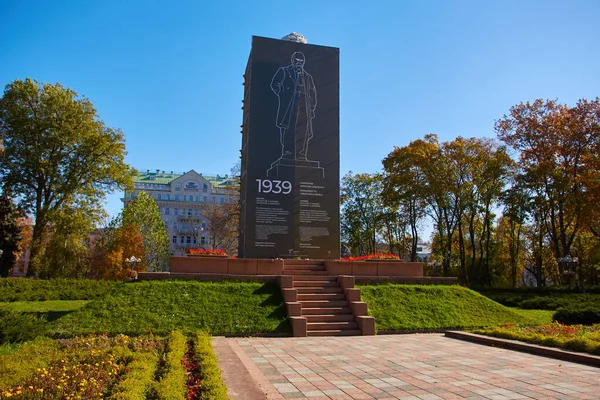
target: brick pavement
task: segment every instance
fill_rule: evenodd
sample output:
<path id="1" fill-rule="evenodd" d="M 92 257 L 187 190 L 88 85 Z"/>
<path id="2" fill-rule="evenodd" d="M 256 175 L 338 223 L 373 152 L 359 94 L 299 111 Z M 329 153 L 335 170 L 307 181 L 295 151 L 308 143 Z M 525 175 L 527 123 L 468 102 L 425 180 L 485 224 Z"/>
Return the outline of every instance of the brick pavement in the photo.
<path id="1" fill-rule="evenodd" d="M 600 399 L 600 369 L 523 353 L 475 344 L 445 337 L 441 334 L 413 334 L 376 336 L 300 338 L 229 338 L 228 342 L 270 399 L 286 399 L 307 398 L 315 400 L 336 399 L 499 399 Z"/>

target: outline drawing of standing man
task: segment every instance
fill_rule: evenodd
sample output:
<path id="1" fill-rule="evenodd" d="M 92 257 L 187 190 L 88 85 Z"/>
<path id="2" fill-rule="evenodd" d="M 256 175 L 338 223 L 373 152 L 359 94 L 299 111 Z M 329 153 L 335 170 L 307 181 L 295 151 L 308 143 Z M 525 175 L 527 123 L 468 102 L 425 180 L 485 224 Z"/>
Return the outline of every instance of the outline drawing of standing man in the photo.
<path id="1" fill-rule="evenodd" d="M 278 108 L 276 120 L 276 124 L 280 131 L 280 141 L 282 148 L 281 159 L 308 161 L 308 142 L 313 136 L 312 120 L 315 116 L 315 111 L 317 103 L 317 95 L 312 76 L 304 70 L 305 58 L 303 52 L 294 52 L 291 57 L 291 64 L 278 69 L 271 81 L 271 89 L 278 97 Z"/>

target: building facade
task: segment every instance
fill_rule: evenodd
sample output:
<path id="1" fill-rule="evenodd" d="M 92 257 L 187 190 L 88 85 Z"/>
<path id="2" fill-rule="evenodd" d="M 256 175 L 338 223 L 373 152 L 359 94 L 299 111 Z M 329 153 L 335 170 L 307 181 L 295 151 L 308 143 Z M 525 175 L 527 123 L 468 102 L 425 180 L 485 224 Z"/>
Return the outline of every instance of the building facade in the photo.
<path id="1" fill-rule="evenodd" d="M 170 250 L 176 255 L 185 253 L 186 249 L 192 248 L 211 248 L 210 221 L 208 217 L 208 208 L 230 205 L 238 201 L 237 195 L 230 190 L 235 181 L 227 175 L 207 176 L 200 174 L 193 170 L 182 174 L 157 170 L 153 172 L 140 172 L 134 178 L 134 191 L 126 192 L 122 200 L 125 206 L 140 192 L 145 192 L 156 201 L 162 218 L 165 223 L 170 243 Z"/>

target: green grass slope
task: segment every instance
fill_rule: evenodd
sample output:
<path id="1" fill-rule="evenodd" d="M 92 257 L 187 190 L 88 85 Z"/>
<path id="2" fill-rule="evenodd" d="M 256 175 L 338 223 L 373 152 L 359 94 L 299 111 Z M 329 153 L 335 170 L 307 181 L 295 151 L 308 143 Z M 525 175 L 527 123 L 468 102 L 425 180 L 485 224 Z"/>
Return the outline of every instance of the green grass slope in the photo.
<path id="1" fill-rule="evenodd" d="M 384 284 L 382 285 L 361 285 L 361 297 L 368 305 L 369 315 L 376 317 L 376 327 L 378 331 L 398 331 L 460 329 L 500 325 L 510 323 L 527 325 L 536 324 L 534 320 L 518 314 L 507 308 L 472 290 L 458 286 L 434 285 L 414 285 Z"/>
<path id="2" fill-rule="evenodd" d="M 84 307 L 48 323 L 46 334 L 51 337 L 71 337 L 94 333 L 139 335 L 151 332 L 155 334 L 166 335 L 176 329 L 185 333 L 189 333 L 201 330 L 213 335 L 238 335 L 272 333 L 290 333 L 290 328 L 278 285 L 249 282 L 232 282 L 154 281 L 152 282 L 136 282 L 119 285 L 99 299 L 92 301 Z"/>
<path id="3" fill-rule="evenodd" d="M 115 289 L 121 287 L 126 284 L 122 282 L 78 279 L 51 279 L 47 280 L 41 279 L 9 278 L 0 278 L 0 302 L 31 301 L 58 300 L 87 300 L 98 299 Z"/>

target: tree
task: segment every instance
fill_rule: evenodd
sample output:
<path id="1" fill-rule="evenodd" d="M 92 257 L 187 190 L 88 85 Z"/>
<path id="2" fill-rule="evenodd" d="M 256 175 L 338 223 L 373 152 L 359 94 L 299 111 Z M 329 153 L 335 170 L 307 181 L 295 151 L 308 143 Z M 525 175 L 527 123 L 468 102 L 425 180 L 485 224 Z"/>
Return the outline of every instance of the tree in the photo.
<path id="1" fill-rule="evenodd" d="M 146 193 L 142 191 L 124 208 L 121 218 L 121 226 L 126 227 L 132 225 L 138 228 L 144 244 L 144 257 L 145 263 L 150 271 L 164 271 L 168 269 L 169 261 L 169 242 L 166 228 L 155 200 Z M 132 256 L 124 254 L 125 257 Z"/>
<path id="2" fill-rule="evenodd" d="M 115 217 L 93 245 L 93 250 L 94 255 L 91 267 L 93 274 L 98 278 L 114 280 L 123 280 L 130 277 L 130 267 L 132 267 L 137 271 L 145 271 L 149 268 L 146 263 L 144 241 L 139 228 L 136 224 L 131 224 L 121 225 L 120 219 Z M 135 265 L 129 265 L 126 260 L 132 257 L 142 260 Z"/>
<path id="3" fill-rule="evenodd" d="M 413 153 L 410 147 L 395 147 L 393 151 L 382 161 L 384 167 L 383 186 L 382 198 L 385 205 L 395 211 L 395 216 L 396 226 L 404 226 L 408 225 L 410 228 L 410 261 L 417 261 L 417 248 L 419 237 L 419 223 L 424 218 L 426 205 L 424 198 L 423 187 L 420 183 L 422 178 Z M 401 229 L 402 235 L 406 238 L 405 229 Z M 389 216 L 386 221 L 390 219 Z"/>
<path id="4" fill-rule="evenodd" d="M 363 255 L 377 252 L 377 240 L 382 226 L 383 208 L 381 197 L 382 185 L 380 176 L 373 174 L 354 174 L 350 172 L 342 178 L 341 190 L 342 220 L 342 234 L 353 255 Z"/>
<path id="5" fill-rule="evenodd" d="M 212 203 L 206 205 L 203 211 L 207 222 L 207 228 L 209 232 L 209 241 L 211 249 L 221 249 L 230 254 L 235 254 L 238 245 L 239 209 L 239 202 L 235 202 L 226 204 L 218 204 Z"/>
<path id="6" fill-rule="evenodd" d="M 47 228 L 44 254 L 39 265 L 39 276 L 45 278 L 84 278 L 89 276 L 90 270 L 90 250 L 89 241 L 92 227 L 99 222 L 98 216 L 84 209 L 75 207 L 64 207 L 59 210 L 53 211 L 50 218 L 52 225 Z"/>
<path id="7" fill-rule="evenodd" d="M 100 208 L 104 196 L 110 192 L 132 186 L 132 169 L 123 161 L 126 153 L 123 134 L 120 130 L 107 127 L 99 117 L 92 103 L 86 97 L 79 97 L 76 92 L 59 84 L 43 84 L 30 79 L 15 81 L 7 85 L 0 101 L 0 135 L 5 149 L 0 160 L 0 178 L 3 192 L 15 197 L 24 210 L 33 214 L 35 220 L 32 238 L 31 259 L 28 271 L 29 276 L 36 275 L 41 260 L 37 255 L 40 251 L 45 230 L 50 223 L 52 212 L 86 203 L 89 208 Z"/>
<path id="8" fill-rule="evenodd" d="M 495 128 L 501 140 L 519 152 L 519 177 L 527 189 L 531 191 L 539 211 L 539 219 L 548 235 L 556 257 L 563 257 L 570 253 L 575 238 L 586 224 L 585 220 L 597 206 L 592 199 L 597 197 L 600 178 L 600 98 L 592 101 L 579 100 L 573 108 L 550 100 L 545 101 L 537 100 L 532 103 L 521 103 L 511 108 L 509 114 L 496 122 Z"/>
<path id="9" fill-rule="evenodd" d="M 3 254 L 0 254 L 0 277 L 5 277 L 9 276 L 11 270 L 16 260 L 16 255 L 19 248 L 19 243 L 22 239 L 21 234 L 21 229 L 19 225 L 19 219 L 23 216 L 11 199 L 4 195 L 0 196 L 0 250 Z"/>

